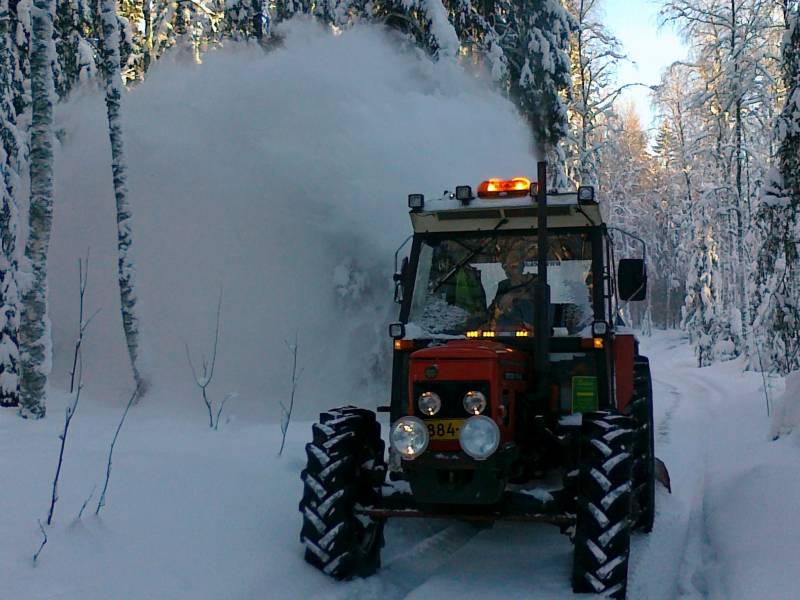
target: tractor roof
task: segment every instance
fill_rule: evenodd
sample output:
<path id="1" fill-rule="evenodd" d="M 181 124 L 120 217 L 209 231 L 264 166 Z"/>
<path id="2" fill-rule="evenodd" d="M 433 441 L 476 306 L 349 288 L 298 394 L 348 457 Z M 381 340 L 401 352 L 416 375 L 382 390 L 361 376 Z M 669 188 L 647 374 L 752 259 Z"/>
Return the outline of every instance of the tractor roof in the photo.
<path id="1" fill-rule="evenodd" d="M 410 214 L 414 233 L 489 231 L 495 229 L 500 219 L 507 219 L 508 223 L 503 226 L 502 230 L 536 229 L 538 223 L 537 214 L 538 204 L 535 197 L 528 196 L 512 198 L 473 198 L 466 204 L 449 195 L 444 197 L 425 201 L 423 209 L 412 210 Z M 579 203 L 577 191 L 569 193 L 548 193 L 548 228 L 563 228 L 590 227 L 602 224 L 603 220 L 597 203 Z"/>

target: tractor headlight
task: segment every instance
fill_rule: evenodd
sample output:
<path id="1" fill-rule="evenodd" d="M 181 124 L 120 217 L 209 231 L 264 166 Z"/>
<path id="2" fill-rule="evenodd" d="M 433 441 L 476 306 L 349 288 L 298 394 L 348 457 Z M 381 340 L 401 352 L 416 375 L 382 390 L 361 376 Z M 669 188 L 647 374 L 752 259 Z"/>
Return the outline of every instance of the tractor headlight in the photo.
<path id="1" fill-rule="evenodd" d="M 463 405 L 465 410 L 472 415 L 479 415 L 484 411 L 487 405 L 487 401 L 485 395 L 479 391 L 468 391 L 463 398 Z"/>
<path id="2" fill-rule="evenodd" d="M 485 460 L 497 450 L 500 440 L 500 433 L 499 428 L 493 420 L 486 416 L 474 416 L 466 420 L 460 431 L 460 444 L 465 453 L 476 460 Z"/>
<path id="3" fill-rule="evenodd" d="M 413 460 L 425 451 L 428 445 L 429 439 L 427 428 L 422 420 L 417 417 L 411 416 L 405 416 L 397 420 L 392 427 L 390 435 L 390 440 L 393 447 L 401 456 L 405 460 Z"/>
<path id="4" fill-rule="evenodd" d="M 418 403 L 419 408 L 422 413 L 428 416 L 432 416 L 438 413 L 441 407 L 441 399 L 439 395 L 430 391 L 426 391 L 419 396 Z"/>

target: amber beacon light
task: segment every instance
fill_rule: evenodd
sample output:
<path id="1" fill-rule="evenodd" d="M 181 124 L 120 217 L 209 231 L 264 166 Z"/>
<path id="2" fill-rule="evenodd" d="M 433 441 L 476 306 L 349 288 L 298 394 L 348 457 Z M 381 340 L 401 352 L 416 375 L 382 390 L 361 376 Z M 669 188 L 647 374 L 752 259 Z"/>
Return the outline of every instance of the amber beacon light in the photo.
<path id="1" fill-rule="evenodd" d="M 517 177 L 509 180 L 493 179 L 485 180 L 479 185 L 477 194 L 479 198 L 515 197 L 519 197 L 528 195 L 532 188 L 532 184 L 535 190 L 535 186 L 529 179 L 522 177 Z"/>

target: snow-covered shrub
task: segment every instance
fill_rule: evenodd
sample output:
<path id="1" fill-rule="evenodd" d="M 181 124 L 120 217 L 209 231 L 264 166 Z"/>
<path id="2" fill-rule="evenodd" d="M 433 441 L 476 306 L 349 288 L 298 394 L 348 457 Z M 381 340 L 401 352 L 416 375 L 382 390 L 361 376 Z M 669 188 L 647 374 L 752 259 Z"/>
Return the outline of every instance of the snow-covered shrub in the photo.
<path id="1" fill-rule="evenodd" d="M 784 393 L 775 403 L 775 409 L 773 413 L 772 432 L 772 437 L 775 439 L 783 435 L 787 435 L 800 428 L 800 371 L 795 371 L 786 376 L 786 385 Z"/>

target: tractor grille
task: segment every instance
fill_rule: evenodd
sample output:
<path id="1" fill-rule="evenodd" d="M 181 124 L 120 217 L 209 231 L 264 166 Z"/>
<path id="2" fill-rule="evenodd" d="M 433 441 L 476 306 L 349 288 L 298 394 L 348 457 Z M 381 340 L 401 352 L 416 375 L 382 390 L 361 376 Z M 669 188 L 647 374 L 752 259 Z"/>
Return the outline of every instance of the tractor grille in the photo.
<path id="1" fill-rule="evenodd" d="M 414 397 L 414 414 L 419 417 L 440 419 L 445 418 L 466 418 L 470 416 L 463 407 L 463 398 L 468 391 L 481 391 L 487 399 L 487 407 L 483 414 L 489 414 L 492 406 L 492 399 L 490 395 L 489 381 L 428 381 L 415 384 L 413 389 Z M 419 396 L 426 391 L 434 392 L 440 396 L 442 401 L 442 407 L 437 414 L 431 417 L 420 412 L 417 403 Z"/>

